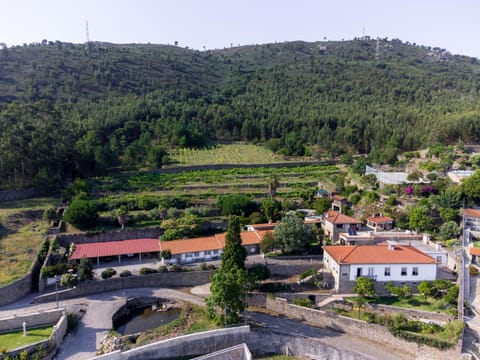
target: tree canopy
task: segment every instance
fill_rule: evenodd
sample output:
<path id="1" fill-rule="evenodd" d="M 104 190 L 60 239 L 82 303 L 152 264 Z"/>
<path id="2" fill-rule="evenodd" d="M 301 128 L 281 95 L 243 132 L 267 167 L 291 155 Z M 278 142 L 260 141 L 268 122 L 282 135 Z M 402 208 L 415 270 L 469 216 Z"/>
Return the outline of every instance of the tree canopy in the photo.
<path id="1" fill-rule="evenodd" d="M 290 211 L 285 214 L 280 223 L 275 227 L 274 234 L 275 241 L 284 253 L 299 253 L 307 251 L 312 238 L 307 232 L 302 219 L 298 217 L 294 211 Z"/>

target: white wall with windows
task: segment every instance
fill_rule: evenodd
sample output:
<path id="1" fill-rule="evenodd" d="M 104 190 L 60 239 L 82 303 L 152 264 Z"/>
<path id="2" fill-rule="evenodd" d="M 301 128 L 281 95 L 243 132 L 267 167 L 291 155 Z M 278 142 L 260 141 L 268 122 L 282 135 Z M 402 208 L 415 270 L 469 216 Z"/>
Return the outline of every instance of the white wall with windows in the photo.
<path id="1" fill-rule="evenodd" d="M 387 282 L 390 281 L 405 281 L 412 282 L 428 280 L 426 281 L 432 281 L 436 279 L 437 271 L 437 264 L 355 264 L 350 266 L 348 280 L 355 281 L 357 277 L 362 276 L 371 278 L 377 281 Z"/>

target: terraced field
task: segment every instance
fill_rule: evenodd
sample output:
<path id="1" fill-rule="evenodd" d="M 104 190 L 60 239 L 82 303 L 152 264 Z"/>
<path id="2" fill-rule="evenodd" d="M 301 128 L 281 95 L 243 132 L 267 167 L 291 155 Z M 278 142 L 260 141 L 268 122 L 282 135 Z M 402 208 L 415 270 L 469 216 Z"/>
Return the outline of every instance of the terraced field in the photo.
<path id="1" fill-rule="evenodd" d="M 265 147 L 251 144 L 231 144 L 225 145 L 222 144 L 201 149 L 196 149 L 184 148 L 174 150 L 168 154 L 175 166 L 211 165 L 228 164 L 266 164 L 284 162 L 285 158 L 282 156 L 276 155 Z"/>
<path id="2" fill-rule="evenodd" d="M 306 166 L 270 168 L 265 167 L 186 171 L 175 173 L 150 173 L 119 177 L 112 177 L 96 178 L 95 187 L 97 193 L 105 194 L 122 193 L 128 192 L 153 193 L 160 195 L 213 195 L 225 193 L 237 192 L 265 194 L 268 190 L 268 181 L 272 176 L 276 176 L 279 182 L 279 186 L 277 190 L 278 194 L 287 194 L 291 192 L 305 190 L 314 186 L 319 182 L 329 183 L 333 175 L 337 174 L 341 171 L 335 165 L 310 165 Z"/>

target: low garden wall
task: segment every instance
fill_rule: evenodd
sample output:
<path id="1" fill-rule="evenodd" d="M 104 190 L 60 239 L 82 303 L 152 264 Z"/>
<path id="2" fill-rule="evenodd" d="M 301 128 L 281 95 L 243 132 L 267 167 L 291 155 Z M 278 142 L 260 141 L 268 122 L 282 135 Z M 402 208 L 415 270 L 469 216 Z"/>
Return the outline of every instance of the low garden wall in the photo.
<path id="1" fill-rule="evenodd" d="M 123 289 L 134 288 L 145 288 L 182 287 L 191 287 L 208 283 L 213 272 L 211 271 L 189 271 L 185 272 L 181 272 L 159 273 L 126 277 L 121 277 L 95 281 L 81 282 L 76 288 L 58 291 L 58 299 L 61 300 L 84 296 Z M 34 299 L 34 303 L 56 301 L 56 292 L 50 293 L 38 296 Z"/>
<path id="2" fill-rule="evenodd" d="M 49 339 L 31 344 L 6 352 L 0 353 L 0 360 L 7 359 L 11 359 L 16 357 L 30 359 L 34 358 L 49 359 L 53 358 L 59 347 L 67 331 L 68 322 L 66 312 L 60 309 L 35 313 L 8 318 L 0 320 L 0 332 L 6 332 L 22 330 L 24 321 L 26 323 L 27 333 L 30 328 L 55 324 L 51 335 Z"/>
<path id="3" fill-rule="evenodd" d="M 422 358 L 443 360 L 460 358 L 461 350 L 461 342 L 451 349 L 445 350 L 441 350 L 412 342 L 408 342 L 392 335 L 385 327 L 374 324 L 369 324 L 364 321 L 341 316 L 323 311 L 295 305 L 288 303 L 286 299 L 266 297 L 266 308 L 288 317 L 304 321 L 307 321 L 313 325 L 338 331 L 396 348 L 412 355 Z"/>

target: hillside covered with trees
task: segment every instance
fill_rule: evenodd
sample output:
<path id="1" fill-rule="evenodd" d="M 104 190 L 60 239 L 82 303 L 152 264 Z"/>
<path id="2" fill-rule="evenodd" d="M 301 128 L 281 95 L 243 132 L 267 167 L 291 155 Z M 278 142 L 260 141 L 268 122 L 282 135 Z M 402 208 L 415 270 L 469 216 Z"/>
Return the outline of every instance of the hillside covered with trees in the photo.
<path id="1" fill-rule="evenodd" d="M 304 155 L 309 144 L 318 146 L 332 157 L 346 152 L 371 154 L 371 161 L 392 162 L 400 152 L 419 149 L 435 143 L 449 144 L 478 142 L 480 138 L 480 65 L 475 58 L 452 55 L 442 49 L 413 45 L 396 40 L 362 38 L 350 41 L 305 43 L 296 42 L 236 47 L 221 50 L 199 51 L 164 45 L 117 45 L 101 43 L 75 44 L 44 41 L 40 44 L 0 48 L 0 188 L 13 188 L 33 185 L 54 186 L 63 179 L 104 173 L 112 169 L 158 168 L 165 162 L 167 151 L 174 147 L 200 147 L 220 141 L 245 141 L 265 144 L 275 151 L 290 155 Z"/>

